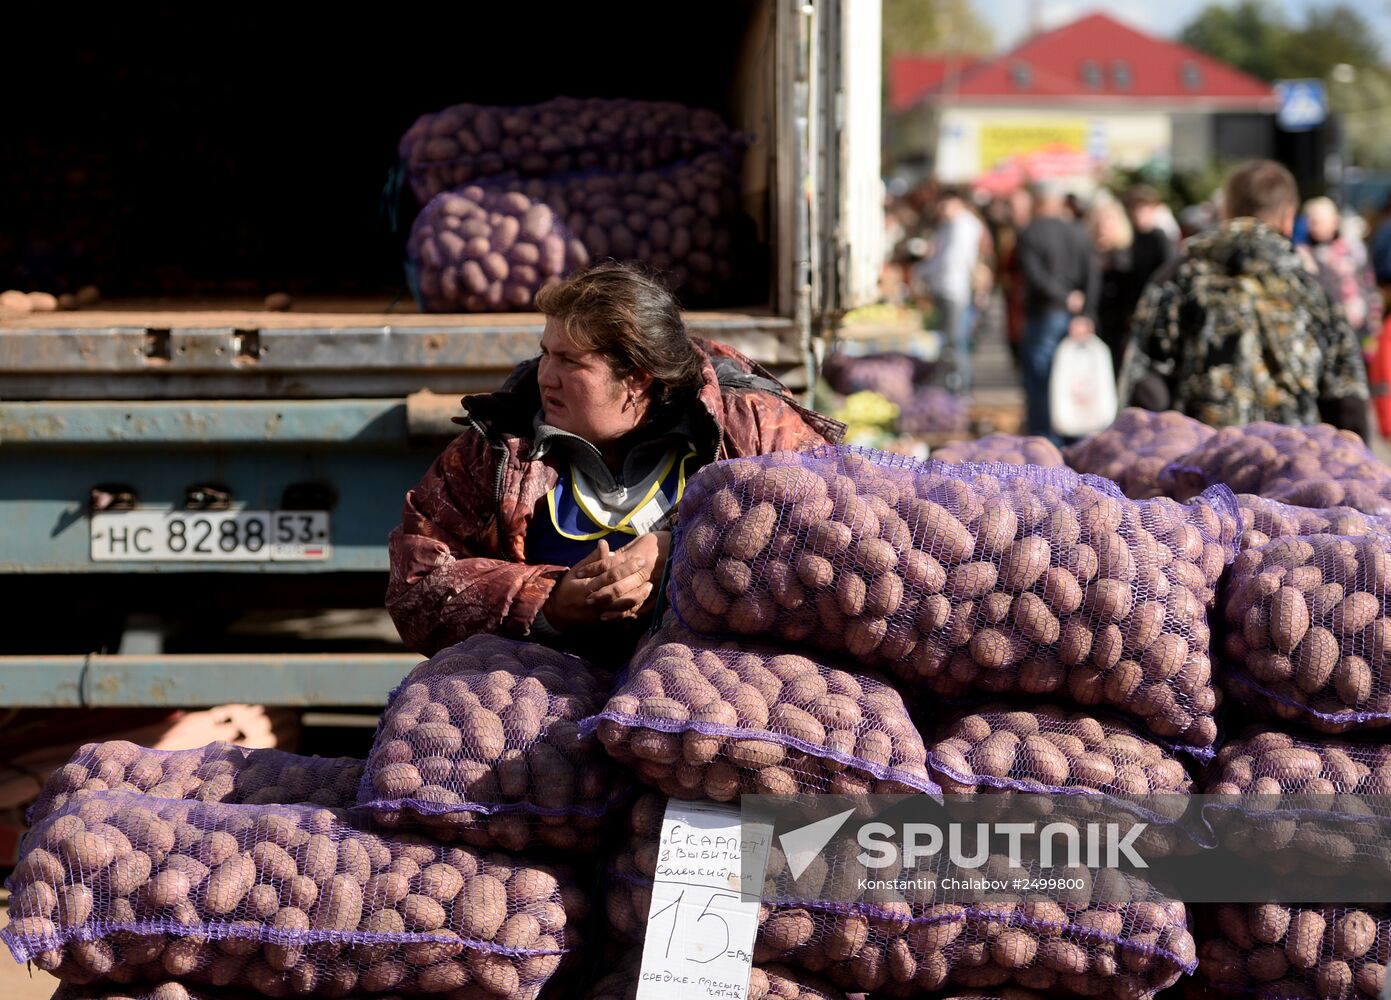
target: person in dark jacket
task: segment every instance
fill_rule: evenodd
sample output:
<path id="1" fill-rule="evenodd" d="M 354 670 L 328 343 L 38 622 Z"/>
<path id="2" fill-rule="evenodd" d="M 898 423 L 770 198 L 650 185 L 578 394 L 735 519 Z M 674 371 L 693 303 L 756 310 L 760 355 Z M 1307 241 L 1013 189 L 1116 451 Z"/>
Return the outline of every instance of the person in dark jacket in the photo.
<path id="1" fill-rule="evenodd" d="M 1058 443 L 1059 438 L 1052 432 L 1048 386 L 1054 354 L 1065 336 L 1088 337 L 1094 334 L 1099 273 L 1090 240 L 1084 228 L 1070 218 L 1062 191 L 1050 185 L 1040 185 L 1035 194 L 1034 218 L 1021 234 L 1017 250 L 1025 288 L 1025 329 L 1021 352 L 1024 388 L 1026 393 L 1028 434 L 1048 437 Z"/>
<path id="2" fill-rule="evenodd" d="M 1297 185 L 1288 170 L 1274 161 L 1250 161 L 1235 168 L 1224 182 L 1223 223 L 1214 231 L 1189 238 L 1182 256 L 1152 283 L 1139 304 L 1120 386 L 1121 403 L 1158 411 L 1174 409 L 1218 428 L 1260 421 L 1293 424 L 1329 423 L 1367 436 L 1368 385 L 1360 344 L 1340 310 L 1304 265 L 1289 239 L 1299 204 Z"/>
<path id="3" fill-rule="evenodd" d="M 1131 284 L 1134 296 L 1128 305 L 1132 314 L 1144 290 L 1157 272 L 1176 256 L 1176 247 L 1160 223 L 1160 218 L 1165 209 L 1161 198 L 1154 188 L 1144 184 L 1132 186 L 1125 194 L 1124 202 L 1132 230 L 1131 253 Z"/>
<path id="4" fill-rule="evenodd" d="M 390 576 L 386 605 L 406 645 L 426 655 L 484 631 L 544 642 L 620 661 L 630 652 L 653 605 L 669 551 L 671 522 L 689 477 L 709 461 L 811 447 L 839 440 L 844 426 L 798 406 L 770 374 L 730 347 L 689 337 L 675 298 L 654 278 L 630 266 L 610 262 L 597 265 L 537 294 L 536 307 L 547 316 L 540 357 L 517 368 L 500 392 L 464 397 L 465 428 L 406 497 L 402 522 L 389 536 Z"/>

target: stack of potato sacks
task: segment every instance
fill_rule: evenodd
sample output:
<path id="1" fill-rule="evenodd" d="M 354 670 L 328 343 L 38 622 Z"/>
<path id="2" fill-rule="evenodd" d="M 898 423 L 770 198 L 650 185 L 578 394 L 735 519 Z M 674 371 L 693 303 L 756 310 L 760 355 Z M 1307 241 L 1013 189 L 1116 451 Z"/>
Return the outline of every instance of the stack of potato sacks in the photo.
<path id="1" fill-rule="evenodd" d="M 592 740 L 580 737 L 577 722 L 601 708 L 612 678 L 582 660 L 532 644 L 479 635 L 418 666 L 392 695 L 367 761 L 310 758 L 217 745 L 193 751 L 155 752 L 127 743 L 90 744 L 54 776 L 31 814 L 32 829 L 11 880 L 11 919 L 2 936 L 16 958 L 50 971 L 78 996 L 143 998 L 427 996 L 474 1000 L 535 997 L 577 951 L 589 903 L 565 867 L 538 860 L 561 851 L 569 864 L 598 849 L 604 815 L 625 796 L 626 775 Z"/>
<path id="2" fill-rule="evenodd" d="M 1178 414 L 1126 410 L 1110 430 L 1065 449 L 1069 466 L 1117 479 L 1131 496 L 1187 497 L 1217 482 L 1236 491 L 1242 519 L 1241 552 L 1228 573 L 1214 618 L 1219 637 L 1214 660 L 1228 696 L 1228 715 L 1236 734 L 1198 781 L 1197 792 L 1232 797 L 1237 804 L 1212 816 L 1225 842 L 1249 849 L 1287 875 L 1356 873 L 1385 867 L 1386 818 L 1376 807 L 1363 828 L 1347 824 L 1347 813 L 1367 808 L 1350 798 L 1391 793 L 1391 751 L 1380 732 L 1391 720 L 1391 621 L 1386 600 L 1391 579 L 1391 473 L 1355 435 L 1324 425 L 1299 428 L 1263 423 L 1215 431 Z M 1343 998 L 1380 996 L 1391 954 L 1391 914 L 1386 906 L 1265 904 L 1194 907 L 1199 939 L 1199 977 L 1224 992 L 1287 997 Z M 1299 821 L 1266 817 L 1278 804 L 1301 810 Z"/>
<path id="3" fill-rule="evenodd" d="M 504 108 L 462 104 L 420 117 L 401 140 L 398 151 L 414 194 L 423 207 L 408 238 L 408 254 L 418 277 L 421 305 L 427 311 L 498 311 L 529 308 L 537 291 L 590 262 L 606 258 L 640 261 L 656 269 L 687 305 L 717 300 L 740 271 L 739 160 L 744 142 L 713 113 L 668 102 L 559 98 L 529 107 Z"/>
<path id="4" fill-rule="evenodd" d="M 1129 501 L 1112 483 L 1056 468 L 926 463 L 846 448 L 720 462 L 701 471 L 687 488 L 671 559 L 671 617 L 634 659 L 602 714 L 585 725 L 646 784 L 669 796 L 732 802 L 740 793 L 862 792 L 1056 792 L 1072 795 L 1188 794 L 1191 784 L 1179 755 L 1210 759 L 1217 740 L 1207 617 L 1219 579 L 1235 554 L 1240 515 L 1230 491 L 1218 487 L 1185 506 L 1168 499 Z M 1131 879 L 1047 898 L 985 899 L 966 893 L 951 903 L 907 895 L 865 903 L 808 902 L 841 877 L 834 866 L 815 861 L 794 887 L 776 850 L 770 865 L 773 888 L 762 904 L 754 960 L 823 975 L 842 990 L 896 996 L 941 991 L 1021 987 L 1089 996 L 1147 996 L 1175 982 L 1196 960 L 1184 906 Z M 631 817 L 632 842 L 614 859 L 605 911 L 618 934 L 640 939 L 646 919 L 664 800 L 654 793 L 640 800 Z M 916 725 L 904 705 L 921 705 Z"/>

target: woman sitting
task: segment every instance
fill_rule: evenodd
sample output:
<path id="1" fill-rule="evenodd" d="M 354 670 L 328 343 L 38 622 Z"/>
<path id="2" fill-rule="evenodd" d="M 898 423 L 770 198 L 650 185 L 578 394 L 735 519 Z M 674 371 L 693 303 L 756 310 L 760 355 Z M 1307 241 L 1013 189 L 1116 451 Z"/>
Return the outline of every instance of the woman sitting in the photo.
<path id="1" fill-rule="evenodd" d="M 391 571 L 386 604 L 405 644 L 427 655 L 476 633 L 497 633 L 581 650 L 613 663 L 627 658 L 654 603 L 670 547 L 670 529 L 687 481 L 698 468 L 714 460 L 807 448 L 839 440 L 844 426 L 797 405 L 770 374 L 728 346 L 689 337 L 676 300 L 658 281 L 633 267 L 607 261 L 537 294 L 536 306 L 546 317 L 539 357 L 518 367 L 497 393 L 465 397 L 466 426 L 406 497 L 402 523 L 390 536 Z"/>

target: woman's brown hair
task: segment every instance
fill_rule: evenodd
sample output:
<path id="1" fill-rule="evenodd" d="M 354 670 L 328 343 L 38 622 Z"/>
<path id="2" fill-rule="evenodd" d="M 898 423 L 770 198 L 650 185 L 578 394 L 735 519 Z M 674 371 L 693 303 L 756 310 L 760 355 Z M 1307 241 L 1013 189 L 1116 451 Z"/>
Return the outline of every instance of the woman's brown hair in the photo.
<path id="1" fill-rule="evenodd" d="M 660 407 L 683 393 L 694 391 L 701 384 L 703 363 L 688 333 L 675 296 L 653 275 L 629 264 L 605 260 L 573 275 L 562 283 L 542 289 L 534 299 L 538 311 L 561 322 L 576 347 L 606 355 L 618 379 L 640 370 L 653 378 L 653 402 Z"/>

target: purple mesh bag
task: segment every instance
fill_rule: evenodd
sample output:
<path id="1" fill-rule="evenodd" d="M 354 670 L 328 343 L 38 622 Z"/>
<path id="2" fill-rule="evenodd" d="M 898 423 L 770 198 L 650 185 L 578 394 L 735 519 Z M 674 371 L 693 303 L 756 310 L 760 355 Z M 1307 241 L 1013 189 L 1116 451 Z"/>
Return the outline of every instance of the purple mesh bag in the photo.
<path id="1" fill-rule="evenodd" d="M 1294 506 L 1248 494 L 1240 494 L 1236 497 L 1242 523 L 1240 546 L 1242 550 L 1261 547 L 1274 538 L 1293 536 L 1322 535 L 1364 536 L 1376 533 L 1388 534 L 1391 524 L 1385 516 L 1363 513 L 1351 507 L 1310 508 Z"/>
<path id="2" fill-rule="evenodd" d="M 1066 465 L 1080 473 L 1093 474 L 1115 481 L 1127 497 L 1134 499 L 1151 499 L 1165 494 L 1159 482 L 1164 469 L 1209 440 L 1216 432 L 1213 428 L 1175 411 L 1155 412 L 1131 407 L 1122 410 L 1110 428 L 1066 447 L 1062 452 Z"/>
<path id="3" fill-rule="evenodd" d="M 308 806 L 228 805 L 166 800 L 115 792 L 92 792 L 50 814 L 31 831 L 11 879 L 10 922 L 0 934 L 18 962 L 31 961 L 68 983 L 91 983 L 129 966 L 142 981 L 164 979 L 245 989 L 270 997 L 451 993 L 469 984 L 498 997 L 534 997 L 578 943 L 575 928 L 588 907 L 582 895 L 548 868 L 501 855 L 486 855 L 408 835 L 382 835 L 352 826 L 340 811 Z"/>
<path id="4" fill-rule="evenodd" d="M 1192 782 L 1182 763 L 1167 749 L 1138 735 L 1126 724 L 1048 705 L 1024 710 L 1001 705 L 964 710 L 941 725 L 928 745 L 928 769 L 947 795 L 1008 796 L 1018 794 L 1049 796 L 1048 806 L 1056 816 L 1071 815 L 1079 821 L 1099 822 L 1105 814 L 1126 823 L 1141 818 L 1147 823 L 1137 842 L 1148 857 L 1196 852 L 1201 839 L 1181 823 L 1188 809 Z"/>
<path id="5" fill-rule="evenodd" d="M 970 710 L 943 724 L 928 746 L 928 768 L 947 794 L 964 795 L 1018 792 L 1053 794 L 1084 792 L 1122 796 L 1187 795 L 1193 784 L 1182 763 L 1173 754 L 1123 724 L 1048 705 L 1023 711 L 998 705 Z"/>
<path id="6" fill-rule="evenodd" d="M 584 171 L 635 172 L 690 158 L 710 150 L 729 150 L 745 141 L 729 129 L 715 112 L 666 102 L 619 99 L 560 97 L 536 104 L 518 107 L 495 107 L 464 103 L 421 116 L 401 138 L 398 151 L 417 199 L 422 205 L 443 191 L 504 173 L 540 177 Z"/>
<path id="7" fill-rule="evenodd" d="M 718 641 L 689 633 L 669 618 L 665 626 L 635 653 L 627 673 L 600 714 L 583 722 L 582 732 L 595 732 L 608 753 L 633 769 L 638 778 L 675 797 L 734 801 L 743 793 L 788 795 L 806 792 L 844 794 L 941 793 L 926 771 L 924 744 L 898 693 L 884 681 L 769 647 Z"/>
<path id="8" fill-rule="evenodd" d="M 1371 1000 L 1382 995 L 1391 948 L 1391 915 L 1383 908 L 1265 904 L 1222 904 L 1197 908 L 1199 979 L 1223 993 L 1300 1000 L 1336 1000 L 1359 997 Z"/>
<path id="9" fill-rule="evenodd" d="M 1391 796 L 1391 745 L 1383 743 L 1358 743 L 1326 738 L 1306 738 L 1264 728 L 1226 743 L 1209 767 L 1202 783 L 1202 793 L 1214 795 L 1286 795 L 1315 796 L 1344 795 Z"/>
<path id="10" fill-rule="evenodd" d="M 431 312 L 529 310 L 537 292 L 590 261 L 587 253 L 549 206 L 518 192 L 472 186 L 438 195 L 428 203 L 415 220 L 407 244 L 407 254 L 417 271 L 422 309 Z"/>
<path id="11" fill-rule="evenodd" d="M 480 634 L 442 651 L 415 668 L 389 698 L 367 763 L 356 807 L 387 827 L 414 825 L 441 839 L 512 850 L 543 846 L 573 851 L 597 849 L 609 809 L 628 794 L 631 782 L 588 731 L 581 734 L 579 722 L 602 708 L 612 682 L 610 676 L 584 660 L 544 646 Z"/>
<path id="12" fill-rule="evenodd" d="M 1177 459 L 1160 474 L 1160 485 L 1168 495 L 1185 500 L 1211 484 L 1224 483 L 1237 493 L 1248 493 L 1294 505 L 1314 508 L 1351 507 L 1369 514 L 1391 514 L 1391 471 L 1378 461 L 1357 435 L 1325 424 L 1297 427 L 1264 422 L 1222 429 L 1195 450 Z"/>
<path id="13" fill-rule="evenodd" d="M 691 302 L 717 298 L 736 276 L 742 246 L 736 234 L 740 216 L 737 158 L 714 152 L 658 169 L 638 173 L 577 175 L 544 179 L 502 178 L 439 195 L 418 217 L 408 243 L 408 255 L 418 269 L 423 308 L 429 311 L 529 308 L 536 290 L 595 259 L 639 260 L 657 270 L 668 285 Z"/>
<path id="14" fill-rule="evenodd" d="M 845 1000 L 844 995 L 832 985 L 816 976 L 779 965 L 754 965 L 750 972 L 747 1000 Z M 619 960 L 615 969 L 597 980 L 585 994 L 585 1000 L 636 1000 L 641 970 L 642 949 L 632 949 Z"/>
<path id="15" fill-rule="evenodd" d="M 860 391 L 877 392 L 900 407 L 906 406 L 915 394 L 915 387 L 929 375 L 933 365 L 910 355 L 899 352 L 888 352 L 859 356 L 836 352 L 826 357 L 820 373 L 834 392 L 847 396 Z"/>
<path id="16" fill-rule="evenodd" d="M 990 989 L 1012 984 L 1042 991 L 1120 998 L 1151 994 L 1172 984 L 1196 966 L 1195 949 L 1183 904 L 1163 897 L 1140 881 L 1110 872 L 1106 884 L 1060 893 L 1057 898 L 973 899 L 938 904 L 906 898 L 878 903 L 840 903 L 811 899 L 817 880 L 835 879 L 839 874 L 820 857 L 812 863 L 793 890 L 777 845 L 768 860 L 772 887 L 761 904 L 753 961 L 782 963 L 825 975 L 842 989 L 888 996 L 908 996 L 955 987 Z M 639 801 L 632 814 L 632 839 L 611 865 L 605 906 L 614 933 L 631 940 L 641 940 L 646 924 L 665 800 L 650 794 Z M 1027 872 L 1002 865 L 1004 858 L 991 858 L 976 875 L 1009 881 Z"/>
<path id="17" fill-rule="evenodd" d="M 1224 846 L 1254 858 L 1282 877 L 1360 874 L 1384 868 L 1391 825 L 1385 798 L 1391 791 L 1391 746 L 1322 738 L 1308 739 L 1272 730 L 1255 731 L 1225 745 L 1202 779 L 1204 794 L 1222 798 L 1204 804 L 1204 816 Z"/>
<path id="18" fill-rule="evenodd" d="M 26 817 L 32 827 L 77 794 L 98 791 L 142 793 L 152 797 L 232 804 L 305 804 L 344 809 L 354 803 L 365 762 L 351 758 L 305 757 L 274 749 L 251 749 L 227 743 L 215 743 L 196 749 L 169 751 L 144 748 L 125 740 L 83 745 L 65 765 L 52 774 Z"/>
<path id="19" fill-rule="evenodd" d="M 715 463 L 692 477 L 676 531 L 669 596 L 683 624 L 694 631 L 800 643 L 891 671 L 918 693 L 954 699 L 980 694 L 1066 697 L 1083 706 L 1108 706 L 1142 722 L 1147 732 L 1203 755 L 1217 739 L 1206 612 L 1221 574 L 1235 553 L 1239 522 L 1233 496 L 1220 486 L 1186 507 L 1166 499 L 1129 501 L 1110 482 L 1060 469 L 918 463 L 902 457 L 830 447 Z"/>
<path id="20" fill-rule="evenodd" d="M 901 405 L 896 427 L 899 433 L 911 435 L 948 434 L 964 431 L 969 425 L 969 404 L 966 399 L 936 386 L 924 386 L 916 389 L 910 399 Z"/>
<path id="21" fill-rule="evenodd" d="M 113 970 L 107 981 L 83 985 L 61 983 L 50 1000 L 260 1000 L 261 995 L 250 991 L 182 983 L 171 978 L 160 981 L 122 983 L 115 978 L 136 970 L 121 966 Z M 401 994 L 378 994 L 375 1000 L 396 1000 Z"/>
<path id="22" fill-rule="evenodd" d="M 1238 555 L 1219 600 L 1226 631 L 1221 647 L 1226 665 L 1223 675 L 1231 695 L 1269 717 L 1300 722 L 1326 733 L 1375 728 L 1391 723 L 1391 620 L 1386 611 L 1391 588 L 1391 535 L 1379 529 L 1364 535 L 1329 535 L 1279 536 Z"/>
<path id="23" fill-rule="evenodd" d="M 1028 465 L 1049 468 L 1058 468 L 1064 466 L 1062 454 L 1054 444 L 1046 438 L 1035 436 L 1023 436 L 997 432 L 972 441 L 953 442 L 934 450 L 931 459 L 951 464 L 972 463 L 980 464 L 997 463 L 1012 465 Z"/>

